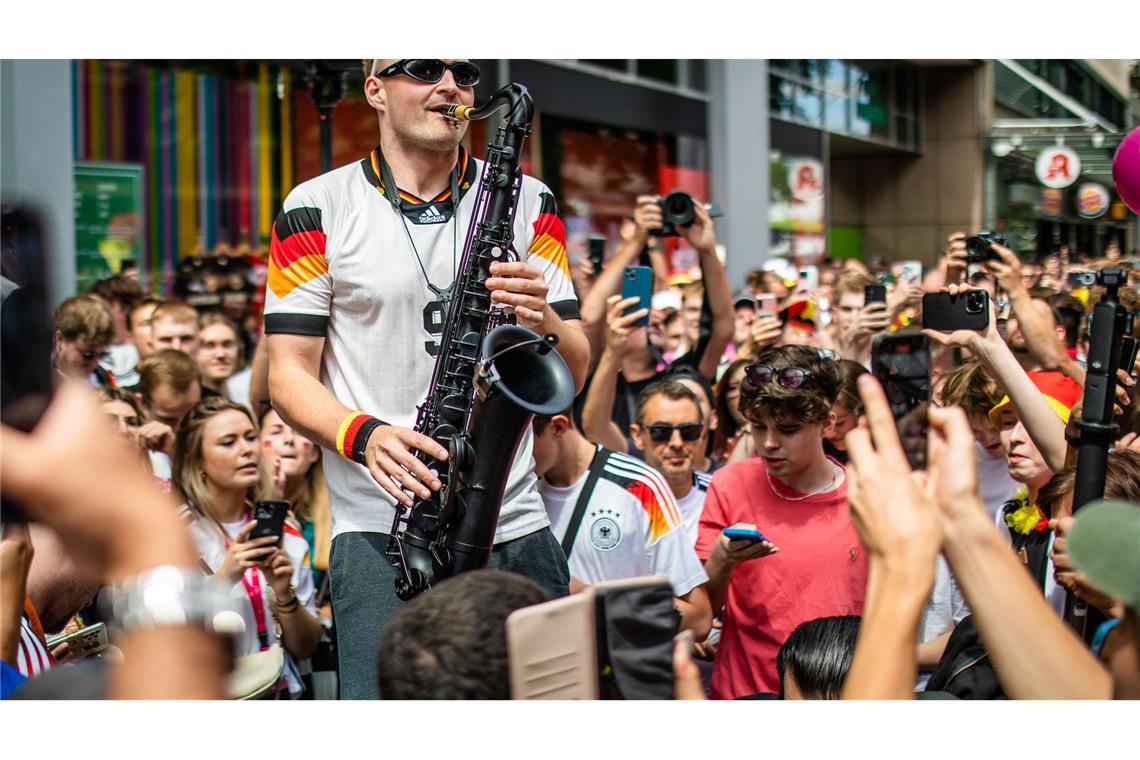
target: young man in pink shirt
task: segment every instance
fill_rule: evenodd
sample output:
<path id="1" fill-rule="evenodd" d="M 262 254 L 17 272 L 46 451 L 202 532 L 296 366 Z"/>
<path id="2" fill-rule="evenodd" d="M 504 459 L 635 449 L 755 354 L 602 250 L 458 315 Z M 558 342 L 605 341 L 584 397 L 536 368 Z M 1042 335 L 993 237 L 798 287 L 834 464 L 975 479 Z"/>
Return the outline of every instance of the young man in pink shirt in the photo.
<path id="1" fill-rule="evenodd" d="M 849 515 L 844 468 L 823 453 L 823 436 L 834 423 L 832 408 L 841 385 L 838 361 L 824 357 L 818 349 L 804 346 L 784 346 L 765 350 L 747 370 L 741 388 L 740 411 L 752 424 L 756 456 L 727 466 L 713 476 L 702 513 L 696 550 L 705 564 L 713 612 L 722 611 L 723 628 L 712 674 L 711 697 L 730 698 L 781 690 L 775 661 L 780 646 L 801 622 L 821 617 L 862 614 L 867 576 L 866 557 Z M 722 534 L 726 527 L 758 528 L 763 541 L 730 540 Z"/>

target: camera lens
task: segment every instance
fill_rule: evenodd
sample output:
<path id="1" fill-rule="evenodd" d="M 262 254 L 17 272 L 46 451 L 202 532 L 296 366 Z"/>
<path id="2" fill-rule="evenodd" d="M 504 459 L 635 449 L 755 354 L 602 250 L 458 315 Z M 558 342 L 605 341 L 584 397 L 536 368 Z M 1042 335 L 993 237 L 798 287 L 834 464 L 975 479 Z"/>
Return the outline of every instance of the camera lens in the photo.
<path id="1" fill-rule="evenodd" d="M 695 217 L 694 202 L 691 196 L 684 192 L 676 191 L 667 195 L 664 200 L 662 212 L 666 222 L 684 226 L 692 223 Z"/>
<path id="2" fill-rule="evenodd" d="M 984 307 L 984 297 L 982 293 L 977 291 L 971 291 L 967 293 L 966 312 L 972 314 L 981 313 Z"/>

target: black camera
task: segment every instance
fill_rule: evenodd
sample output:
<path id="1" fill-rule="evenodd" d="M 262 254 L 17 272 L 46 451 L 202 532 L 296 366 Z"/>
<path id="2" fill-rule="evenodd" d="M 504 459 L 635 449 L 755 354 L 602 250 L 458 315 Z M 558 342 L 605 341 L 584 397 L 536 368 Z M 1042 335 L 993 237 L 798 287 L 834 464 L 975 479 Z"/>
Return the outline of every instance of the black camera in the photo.
<path id="1" fill-rule="evenodd" d="M 988 230 L 981 230 L 977 235 L 966 238 L 965 243 L 967 250 L 967 263 L 976 264 L 989 260 L 1000 260 L 1000 256 L 991 248 L 994 244 L 1006 246 L 1007 241 L 1004 235 L 1000 232 Z"/>
<path id="2" fill-rule="evenodd" d="M 1096 282 L 1097 276 L 1095 272 L 1071 272 L 1068 277 L 1068 281 L 1071 287 L 1092 287 Z"/>
<path id="3" fill-rule="evenodd" d="M 1116 288 L 1127 284 L 1128 280 L 1128 273 L 1123 268 L 1117 267 L 1109 267 L 1095 272 L 1095 283 L 1107 288 Z"/>
<path id="4" fill-rule="evenodd" d="M 663 219 L 663 226 L 657 230 L 653 230 L 653 234 L 659 237 L 669 237 L 678 235 L 677 226 L 686 227 L 694 223 L 696 201 L 691 195 L 680 190 L 674 190 L 664 197 L 657 200 L 657 204 L 661 208 Z M 714 218 L 722 216 L 722 212 L 716 204 L 704 204 L 705 210 Z"/>

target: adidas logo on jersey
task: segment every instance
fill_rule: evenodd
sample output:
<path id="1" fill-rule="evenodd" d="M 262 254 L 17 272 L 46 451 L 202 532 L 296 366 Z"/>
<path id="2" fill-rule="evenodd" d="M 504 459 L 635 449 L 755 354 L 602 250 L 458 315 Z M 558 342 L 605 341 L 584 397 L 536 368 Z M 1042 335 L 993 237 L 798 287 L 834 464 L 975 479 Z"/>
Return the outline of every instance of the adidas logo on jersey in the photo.
<path id="1" fill-rule="evenodd" d="M 442 223 L 447 221 L 449 216 L 440 213 L 434 205 L 430 205 L 427 209 L 422 212 L 418 218 L 417 223 L 422 224 L 429 224 Z"/>

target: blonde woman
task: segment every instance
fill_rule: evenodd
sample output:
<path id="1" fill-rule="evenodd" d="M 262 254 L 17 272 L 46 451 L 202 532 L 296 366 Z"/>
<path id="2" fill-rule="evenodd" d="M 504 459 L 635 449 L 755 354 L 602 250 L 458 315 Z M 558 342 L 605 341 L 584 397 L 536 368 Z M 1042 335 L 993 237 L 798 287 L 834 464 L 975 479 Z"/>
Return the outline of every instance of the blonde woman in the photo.
<path id="1" fill-rule="evenodd" d="M 183 508 L 203 566 L 219 579 L 232 583 L 231 594 L 241 609 L 246 627 L 239 655 L 255 654 L 279 642 L 285 651 L 285 666 L 279 689 L 287 689 L 289 697 L 298 698 L 304 690 L 296 662 L 311 657 L 320 639 L 320 626 L 314 614 L 314 587 L 307 559 L 308 545 L 295 522 L 287 520 L 279 547 L 273 537 L 250 540 L 253 501 L 259 497 L 262 458 L 257 426 L 248 408 L 222 398 L 212 398 L 197 405 L 187 416 L 178 431 L 173 466 L 175 482 L 187 500 Z M 278 498 L 285 480 L 280 464 L 275 465 L 274 493 L 264 495 Z"/>

